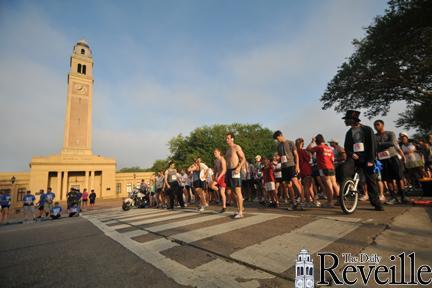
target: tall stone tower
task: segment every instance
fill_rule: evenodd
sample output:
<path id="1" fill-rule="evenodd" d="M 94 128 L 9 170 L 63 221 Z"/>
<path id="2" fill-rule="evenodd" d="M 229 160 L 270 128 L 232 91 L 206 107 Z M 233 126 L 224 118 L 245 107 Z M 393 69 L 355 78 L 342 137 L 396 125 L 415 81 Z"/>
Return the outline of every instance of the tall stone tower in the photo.
<path id="1" fill-rule="evenodd" d="M 63 148 L 60 154 L 45 156 L 33 156 L 30 165 L 30 190 L 35 192 L 50 187 L 56 192 L 56 200 L 66 200 L 68 191 L 72 188 L 92 190 L 94 189 L 99 198 L 113 198 L 117 197 L 115 186 L 116 182 L 116 160 L 92 154 L 92 113 L 93 91 L 93 58 L 91 49 L 85 40 L 80 40 L 74 45 L 72 54 L 70 58 L 70 69 L 68 74 L 64 140 Z"/>
<path id="2" fill-rule="evenodd" d="M 92 155 L 92 113 L 93 79 L 92 73 L 93 65 L 93 61 L 92 52 L 88 44 L 85 40 L 80 40 L 74 46 L 72 55 L 70 58 L 70 70 L 68 76 L 67 100 L 66 111 L 64 137 L 64 142 L 62 154 L 85 155 Z"/>

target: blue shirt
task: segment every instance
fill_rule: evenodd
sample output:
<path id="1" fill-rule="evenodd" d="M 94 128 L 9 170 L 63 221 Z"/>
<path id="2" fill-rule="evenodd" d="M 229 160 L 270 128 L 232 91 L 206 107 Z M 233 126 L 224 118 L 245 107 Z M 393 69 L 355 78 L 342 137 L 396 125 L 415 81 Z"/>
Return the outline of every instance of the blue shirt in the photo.
<path id="1" fill-rule="evenodd" d="M 60 214 L 62 210 L 62 207 L 60 206 L 56 206 L 52 208 L 52 214 L 55 215 L 55 216 Z"/>
<path id="2" fill-rule="evenodd" d="M 6 206 L 10 205 L 11 196 L 7 194 L 4 194 L 0 195 L 0 205 L 2 206 Z"/>
<path id="3" fill-rule="evenodd" d="M 26 194 L 23 198 L 24 203 L 28 205 L 34 204 L 33 203 L 35 200 L 35 196 L 31 194 Z"/>
<path id="4" fill-rule="evenodd" d="M 46 201 L 46 195 L 48 194 L 42 193 L 44 194 L 40 194 L 40 201 L 39 199 L 40 205 L 44 205 Z"/>
<path id="5" fill-rule="evenodd" d="M 49 203 L 53 203 L 52 202 L 55 197 L 55 193 L 53 192 L 47 192 L 46 195 L 46 199 Z"/>

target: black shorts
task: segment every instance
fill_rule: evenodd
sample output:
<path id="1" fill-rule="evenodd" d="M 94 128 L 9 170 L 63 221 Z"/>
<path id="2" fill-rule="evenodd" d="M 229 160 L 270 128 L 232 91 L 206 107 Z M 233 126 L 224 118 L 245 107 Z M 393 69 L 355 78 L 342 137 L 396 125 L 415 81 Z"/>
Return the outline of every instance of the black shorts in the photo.
<path id="1" fill-rule="evenodd" d="M 38 209 L 38 210 L 43 211 L 44 209 L 44 205 L 40 205 Z"/>
<path id="2" fill-rule="evenodd" d="M 320 176 L 319 172 L 319 168 L 318 170 L 317 166 L 313 166 L 312 171 L 312 176 L 314 177 L 318 177 Z"/>
<path id="3" fill-rule="evenodd" d="M 91 200 L 93 199 L 90 199 L 90 204 L 94 204 L 95 203 L 95 199 Z"/>
<path id="4" fill-rule="evenodd" d="M 83 199 L 82 201 L 83 203 L 87 203 L 88 199 Z"/>
<path id="5" fill-rule="evenodd" d="M 335 176 L 336 174 L 334 169 L 320 169 L 319 172 L 320 176 Z"/>
<path id="6" fill-rule="evenodd" d="M 1 205 L 2 210 L 3 209 L 8 208 L 10 208 L 10 205 Z"/>
<path id="7" fill-rule="evenodd" d="M 295 166 L 291 166 L 287 167 L 282 167 L 282 181 L 291 181 L 293 177 L 294 178 L 297 177 L 297 174 L 295 170 Z"/>
<path id="8" fill-rule="evenodd" d="M 193 188 L 203 188 L 203 181 L 199 180 L 195 180 L 193 183 Z"/>
<path id="9" fill-rule="evenodd" d="M 383 165 L 383 169 L 381 172 L 382 180 L 385 181 L 401 180 L 403 177 L 403 166 L 401 162 L 397 156 L 388 159 L 380 160 Z"/>
<path id="10" fill-rule="evenodd" d="M 275 178 L 275 182 L 278 183 L 282 183 L 283 182 L 282 178 Z"/>
<path id="11" fill-rule="evenodd" d="M 242 187 L 242 182 L 240 177 L 238 178 L 233 178 L 232 176 L 234 169 L 228 169 L 226 174 L 225 177 L 225 181 L 228 189 L 229 188 L 234 189 L 237 187 Z"/>

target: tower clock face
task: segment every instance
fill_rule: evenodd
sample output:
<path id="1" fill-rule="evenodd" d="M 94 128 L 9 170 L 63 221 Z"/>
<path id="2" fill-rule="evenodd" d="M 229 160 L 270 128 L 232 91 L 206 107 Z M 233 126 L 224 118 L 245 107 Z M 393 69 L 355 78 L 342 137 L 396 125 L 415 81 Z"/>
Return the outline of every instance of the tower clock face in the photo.
<path id="1" fill-rule="evenodd" d="M 80 95 L 87 95 L 88 93 L 88 85 L 85 84 L 75 83 L 73 85 L 73 92 Z"/>

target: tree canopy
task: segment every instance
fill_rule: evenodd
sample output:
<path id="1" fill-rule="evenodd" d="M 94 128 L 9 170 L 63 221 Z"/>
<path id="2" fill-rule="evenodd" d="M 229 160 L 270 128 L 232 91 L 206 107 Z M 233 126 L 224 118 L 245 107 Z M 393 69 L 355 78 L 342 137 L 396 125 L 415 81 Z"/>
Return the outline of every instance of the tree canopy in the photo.
<path id="1" fill-rule="evenodd" d="M 270 157 L 275 150 L 275 144 L 272 137 L 273 133 L 270 129 L 264 128 L 259 124 L 241 124 L 221 125 L 217 125 L 200 127 L 192 131 L 189 136 L 178 135 L 170 140 L 168 144 L 171 155 L 167 160 L 157 160 L 151 169 L 153 171 L 164 170 L 169 160 L 174 160 L 179 168 L 186 168 L 190 166 L 196 157 L 201 157 L 202 161 L 208 165 L 212 166 L 214 159 L 213 152 L 215 148 L 219 148 L 224 154 L 227 146 L 225 139 L 227 133 L 232 131 L 235 135 L 235 142 L 242 147 L 247 159 L 252 160 L 256 155 L 260 155 Z"/>
<path id="2" fill-rule="evenodd" d="M 147 169 L 139 167 L 140 166 L 134 166 L 130 167 L 126 167 L 122 168 L 117 172 L 123 173 L 134 172 L 147 172 Z"/>
<path id="3" fill-rule="evenodd" d="M 402 101 L 406 104 L 406 111 L 399 116 L 397 126 L 416 129 L 421 132 L 429 132 L 432 128 L 432 15 L 432 1 L 424 0 L 391 0 L 384 16 L 376 17 L 374 22 L 366 28 L 366 36 L 360 40 L 354 40 L 355 51 L 347 61 L 341 65 L 337 73 L 329 83 L 321 99 L 324 110 L 333 107 L 338 112 L 342 112 L 348 109 L 366 109 L 366 116 L 370 117 L 387 114 L 393 102 Z"/>

